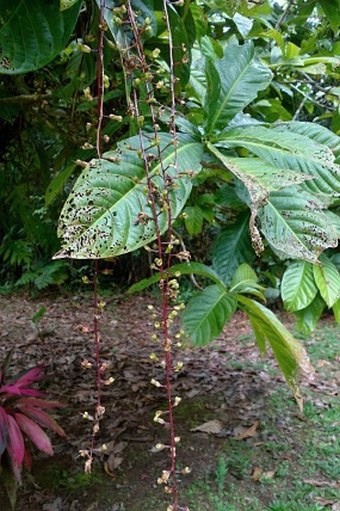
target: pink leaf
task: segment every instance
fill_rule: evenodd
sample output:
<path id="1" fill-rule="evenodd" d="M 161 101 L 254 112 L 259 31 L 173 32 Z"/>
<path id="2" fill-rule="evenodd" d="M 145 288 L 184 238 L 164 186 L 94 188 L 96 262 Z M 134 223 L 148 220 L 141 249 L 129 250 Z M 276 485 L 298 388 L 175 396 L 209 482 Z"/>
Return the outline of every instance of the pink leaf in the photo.
<path id="1" fill-rule="evenodd" d="M 14 417 L 7 414 L 6 418 L 8 430 L 8 438 L 7 451 L 12 462 L 13 467 L 13 471 L 17 479 L 20 480 L 20 475 L 24 457 L 25 449 L 24 440 L 18 424 Z"/>
<path id="2" fill-rule="evenodd" d="M 29 371 L 15 382 L 15 385 L 19 387 L 25 387 L 29 386 L 33 383 L 41 379 L 43 372 L 43 368 L 39 367 L 35 367 Z"/>
<path id="3" fill-rule="evenodd" d="M 57 422 L 44 411 L 29 405 L 24 406 L 20 405 L 20 410 L 26 415 L 37 422 L 40 426 L 48 428 L 55 432 L 61 436 L 66 436 L 64 431 L 57 423 Z"/>
<path id="4" fill-rule="evenodd" d="M 0 407 L 0 458 L 7 447 L 8 439 L 7 415 L 3 408 L 4 407 Z"/>
<path id="5" fill-rule="evenodd" d="M 43 393 L 38 390 L 34 389 L 26 388 L 22 388 L 16 384 L 9 384 L 1 387 L 0 390 L 1 393 L 7 393 L 13 395 L 22 396 L 26 395 L 27 396 L 31 396 L 36 397 L 43 396 Z"/>
<path id="6" fill-rule="evenodd" d="M 17 405 L 24 406 L 29 405 L 27 406 L 31 406 L 48 409 L 63 407 L 67 405 L 59 401 L 47 401 L 42 399 L 31 397 L 25 397 L 17 401 Z"/>
<path id="7" fill-rule="evenodd" d="M 20 427 L 21 431 L 33 442 L 38 449 L 46 453 L 46 454 L 53 455 L 53 449 L 49 438 L 45 432 L 33 421 L 24 415 L 20 413 L 15 413 L 15 418 Z"/>

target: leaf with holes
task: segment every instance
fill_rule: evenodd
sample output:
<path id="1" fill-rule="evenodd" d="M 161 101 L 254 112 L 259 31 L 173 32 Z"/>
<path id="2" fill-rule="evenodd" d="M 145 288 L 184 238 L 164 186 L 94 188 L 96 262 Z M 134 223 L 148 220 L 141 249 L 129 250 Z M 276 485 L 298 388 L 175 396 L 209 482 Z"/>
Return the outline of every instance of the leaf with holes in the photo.
<path id="1" fill-rule="evenodd" d="M 313 268 L 315 281 L 322 297 L 326 303 L 329 308 L 330 308 L 336 303 L 340 296 L 340 275 L 335 265 L 331 262 L 329 258 L 324 255 L 320 257 L 321 264 L 323 265 L 319 266 L 315 265 Z"/>
<path id="2" fill-rule="evenodd" d="M 320 144 L 324 145 L 331 149 L 336 158 L 340 153 L 340 137 L 330 130 L 325 127 L 314 122 L 313 123 L 307 122 L 291 121 L 275 127 L 275 131 L 287 131 L 301 135 L 306 136 L 311 139 L 314 140 Z"/>
<path id="3" fill-rule="evenodd" d="M 132 137 L 118 144 L 118 150 L 104 154 L 103 159 L 92 160 L 78 179 L 62 210 L 59 223 L 59 235 L 63 240 L 62 249 L 54 258 L 97 259 L 111 257 L 132 251 L 146 245 L 156 238 L 156 231 L 151 207 L 149 203 L 146 178 L 143 160 L 140 155 L 140 141 L 138 137 Z M 167 172 L 174 185 L 170 193 L 171 214 L 173 219 L 177 217 L 186 203 L 192 188 L 191 175 L 199 172 L 203 147 L 200 142 L 188 135 L 179 135 L 179 144 L 176 151 L 172 142 L 171 135 L 160 133 L 162 157 L 162 163 L 165 167 L 169 166 Z M 161 163 L 158 159 L 157 147 L 150 147 L 147 151 L 148 158 L 154 161 L 150 170 L 150 180 L 160 195 L 164 186 L 161 175 Z M 157 210 L 160 233 L 165 232 L 168 226 L 168 216 L 161 206 Z M 172 166 L 177 153 L 178 171 Z M 144 144 L 150 146 L 150 142 L 144 138 Z"/>
<path id="4" fill-rule="evenodd" d="M 290 311 L 295 311 L 306 308 L 314 299 L 318 291 L 318 289 L 313 276 L 313 265 L 305 261 L 298 261 L 288 266 L 283 276 L 281 286 L 281 295 L 286 309 Z"/>
<path id="5" fill-rule="evenodd" d="M 288 186 L 298 184 L 310 179 L 310 176 L 282 168 L 282 169 L 276 168 L 269 163 L 259 158 L 239 158 L 231 157 L 223 153 L 210 143 L 208 142 L 207 146 L 212 153 L 221 161 L 226 168 L 232 172 L 234 176 L 238 178 L 246 187 L 250 197 L 250 206 L 254 205 L 256 207 L 266 199 L 270 192 L 277 191 Z"/>
<path id="6" fill-rule="evenodd" d="M 0 74 L 14 74 L 25 73 L 41 68 L 53 60 L 65 47 L 75 26 L 81 6 L 80 0 L 66 10 L 60 11 L 58 1 L 36 0 L 32 2 L 28 0 L 18 0 L 14 3 L 9 0 L 2 0 L 1 5 L 0 52 Z"/>
<path id="7" fill-rule="evenodd" d="M 182 316 L 182 326 L 187 335 L 189 336 L 195 345 L 201 346 L 207 344 L 221 333 L 225 324 L 231 318 L 235 311 L 237 302 L 236 299 L 228 294 L 225 288 L 217 285 L 210 285 L 201 292 L 193 297 L 189 302 Z"/>
<path id="8" fill-rule="evenodd" d="M 327 248 L 337 247 L 337 234 L 334 229 L 329 223 L 327 217 L 322 210 L 323 204 L 306 191 L 299 191 L 294 187 L 290 187 L 270 195 L 265 206 L 259 209 L 258 214 L 262 232 L 276 254 L 282 258 L 297 258 L 316 263 L 321 252 Z"/>
<path id="9" fill-rule="evenodd" d="M 329 199 L 340 195 L 340 167 L 335 162 L 335 158 L 331 149 L 306 135 L 290 131 L 289 122 L 286 130 L 283 125 L 276 129 L 257 126 L 229 129 L 218 136 L 215 145 L 227 148 L 243 147 L 280 170 L 285 169 L 301 173 L 314 178 L 299 185 L 313 193 L 325 195 Z"/>

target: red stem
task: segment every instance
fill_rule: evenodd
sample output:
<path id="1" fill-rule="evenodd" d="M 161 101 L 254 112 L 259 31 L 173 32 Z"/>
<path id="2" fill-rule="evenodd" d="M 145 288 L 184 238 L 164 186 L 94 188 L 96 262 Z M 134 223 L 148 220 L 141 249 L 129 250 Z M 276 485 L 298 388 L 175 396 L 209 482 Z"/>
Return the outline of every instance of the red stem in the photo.
<path id="1" fill-rule="evenodd" d="M 103 110 L 104 88 L 104 82 L 103 78 L 104 70 L 103 56 L 104 34 L 104 8 L 105 0 L 101 0 L 100 4 L 99 27 L 98 35 L 97 72 L 97 109 L 98 113 L 97 136 L 96 145 L 97 153 L 99 160 L 102 156 L 101 144 L 102 138 L 102 134 Z"/>
<path id="2" fill-rule="evenodd" d="M 98 36 L 97 71 L 97 109 L 98 115 L 97 134 L 96 147 L 99 160 L 102 156 L 101 144 L 102 136 L 103 108 L 103 98 L 104 94 L 103 85 L 103 75 L 104 71 L 103 62 L 103 51 L 104 31 L 103 27 L 104 19 L 104 6 L 105 0 L 101 0 L 100 5 L 99 27 Z M 100 351 L 99 313 L 98 306 L 98 259 L 94 263 L 93 288 L 93 326 L 95 350 L 96 372 L 96 383 L 97 395 L 95 417 L 95 425 L 98 425 L 99 421 L 98 411 L 101 407 L 101 374 Z M 91 440 L 90 455 L 91 463 L 93 458 L 93 453 L 95 445 L 95 438 L 96 432 L 93 428 Z"/>
<path id="3" fill-rule="evenodd" d="M 171 263 L 171 252 L 168 254 L 164 251 L 158 219 L 156 202 L 152 182 L 150 175 L 150 166 L 144 144 L 144 139 L 141 127 L 138 128 L 141 151 L 147 179 L 148 188 L 148 192 L 151 202 L 151 206 L 156 232 L 158 252 L 158 256 L 161 262 L 159 269 L 162 283 L 162 311 L 161 311 L 163 344 L 165 351 L 166 375 L 166 390 L 168 406 L 168 411 L 170 431 L 171 463 L 170 471 L 171 475 L 173 511 L 178 511 L 178 491 L 176 477 L 176 458 L 175 429 L 173 413 L 173 404 L 171 383 L 173 370 L 172 363 L 171 341 L 169 337 L 169 330 L 168 326 L 169 320 L 169 270 Z M 170 55 L 170 64 L 172 67 L 170 78 L 171 96 L 171 113 L 170 132 L 173 138 L 175 152 L 174 163 L 175 169 L 177 166 L 177 161 L 175 117 L 175 91 L 174 87 L 175 79 L 173 71 L 172 41 L 170 23 L 165 2 L 166 19 L 169 32 Z M 130 0 L 128 0 L 127 5 L 129 19 L 135 40 L 137 53 L 140 64 L 140 68 L 145 74 L 148 70 L 148 65 L 145 56 L 134 12 L 131 5 Z M 167 171 L 163 162 L 162 151 L 159 144 L 157 146 L 157 154 L 161 168 L 165 192 L 166 190 L 165 202 L 167 206 L 168 222 L 167 240 L 169 245 L 173 234 L 172 231 L 172 220 Z M 152 101 L 149 101 L 149 107 L 154 133 L 154 140 L 158 139 L 158 131 L 157 116 Z M 137 93 L 134 88 L 133 93 L 134 111 L 138 126 L 139 111 Z M 146 81 L 147 99 L 152 100 L 153 96 L 153 90 L 150 82 Z"/>

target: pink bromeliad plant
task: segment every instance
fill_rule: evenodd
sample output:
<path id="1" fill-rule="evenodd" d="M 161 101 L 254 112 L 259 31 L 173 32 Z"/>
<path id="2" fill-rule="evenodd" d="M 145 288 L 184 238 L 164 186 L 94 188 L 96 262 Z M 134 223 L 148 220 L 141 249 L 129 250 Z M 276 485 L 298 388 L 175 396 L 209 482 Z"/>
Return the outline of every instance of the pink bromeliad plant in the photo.
<path id="1" fill-rule="evenodd" d="M 49 455 L 53 454 L 52 442 L 44 430 L 49 429 L 61 436 L 65 436 L 65 432 L 49 414 L 48 410 L 64 406 L 58 401 L 49 401 L 45 399 L 43 392 L 31 387 L 43 377 L 43 367 L 36 367 L 31 369 L 22 376 L 6 378 L 12 357 L 13 349 L 8 354 L 0 370 L 0 479 L 5 485 L 12 507 L 15 505 L 17 484 L 21 484 L 23 466 L 30 470 L 32 463 L 31 449 L 33 445 L 39 450 Z"/>

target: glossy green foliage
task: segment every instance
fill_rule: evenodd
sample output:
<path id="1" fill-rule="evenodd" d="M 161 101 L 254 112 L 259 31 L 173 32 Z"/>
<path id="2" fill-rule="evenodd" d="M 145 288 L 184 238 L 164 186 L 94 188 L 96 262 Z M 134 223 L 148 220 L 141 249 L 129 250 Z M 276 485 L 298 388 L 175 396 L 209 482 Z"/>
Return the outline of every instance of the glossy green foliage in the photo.
<path id="1" fill-rule="evenodd" d="M 322 297 L 329 308 L 333 307 L 340 297 L 340 274 L 335 265 L 324 255 L 320 257 L 321 263 L 320 265 L 314 265 L 313 268 L 314 278 L 317 286 Z"/>
<path id="2" fill-rule="evenodd" d="M 25 73 L 38 69 L 52 61 L 65 47 L 74 28 L 80 11 L 80 0 L 69 8 L 61 11 L 58 1 L 50 2 L 43 0 L 31 2 L 27 0 L 19 0 L 14 4 L 7 0 L 2 0 L 1 4 L 0 53 L 0 73 L 7 74 L 14 74 Z"/>
<path id="3" fill-rule="evenodd" d="M 195 345 L 199 346 L 207 344 L 214 339 L 221 333 L 223 328 L 226 323 L 232 316 L 236 309 L 237 303 L 236 298 L 227 293 L 226 289 L 217 285 L 212 285 L 207 287 L 201 292 L 194 296 L 189 302 L 182 317 L 182 326 Z"/>
<path id="4" fill-rule="evenodd" d="M 208 84 L 206 102 L 206 116 L 205 127 L 207 134 L 217 130 L 223 130 L 233 118 L 247 106 L 257 95 L 259 91 L 264 89 L 269 85 L 272 75 L 269 69 L 254 57 L 254 46 L 250 41 L 240 46 L 232 43 L 227 46 L 225 51 L 223 57 L 212 62 L 211 59 L 207 59 L 206 72 Z"/>
<path id="5" fill-rule="evenodd" d="M 299 261 L 289 265 L 282 279 L 281 289 L 282 299 L 287 310 L 295 312 L 295 311 L 303 309 L 309 306 L 313 301 L 318 291 L 313 274 L 313 264 L 303 261 Z"/>

